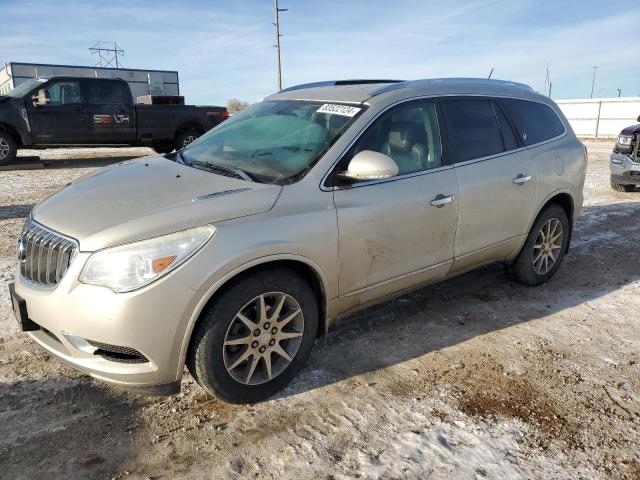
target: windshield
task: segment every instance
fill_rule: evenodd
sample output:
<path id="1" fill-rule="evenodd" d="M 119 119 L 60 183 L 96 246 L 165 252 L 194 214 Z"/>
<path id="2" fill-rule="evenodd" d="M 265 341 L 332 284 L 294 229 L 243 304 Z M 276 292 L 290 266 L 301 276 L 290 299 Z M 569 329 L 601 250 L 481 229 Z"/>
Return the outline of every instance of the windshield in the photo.
<path id="1" fill-rule="evenodd" d="M 33 78 L 19 85 L 13 89 L 9 91 L 6 95 L 17 98 L 22 97 L 33 89 L 39 85 L 48 81 L 48 78 L 44 78 L 36 77 L 38 78 Z"/>
<path id="2" fill-rule="evenodd" d="M 306 173 L 364 109 L 363 105 L 355 106 L 305 101 L 263 101 L 252 106 L 222 123 L 216 128 L 198 139 L 181 152 L 181 158 L 187 164 L 195 167 L 218 166 L 226 167 L 242 172 L 255 181 L 266 183 L 285 184 L 294 182 Z"/>

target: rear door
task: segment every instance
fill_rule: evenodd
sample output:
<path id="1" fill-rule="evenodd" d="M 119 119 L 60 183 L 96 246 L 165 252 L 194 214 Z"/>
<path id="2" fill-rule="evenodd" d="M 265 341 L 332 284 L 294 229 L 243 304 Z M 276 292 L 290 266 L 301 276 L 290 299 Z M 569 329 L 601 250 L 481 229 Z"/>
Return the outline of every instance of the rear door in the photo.
<path id="1" fill-rule="evenodd" d="M 131 144 L 135 138 L 135 113 L 128 85 L 124 82 L 105 80 L 92 80 L 86 80 L 87 88 L 88 108 L 91 121 L 91 129 L 92 143 L 101 144 Z"/>
<path id="2" fill-rule="evenodd" d="M 445 120 L 449 146 L 459 186 L 459 210 L 453 271 L 459 271 L 508 256 L 527 232 L 531 211 L 536 208 L 535 198 L 538 172 L 536 164 L 526 150 L 520 150 L 521 145 L 510 122 L 498 104 L 490 98 L 480 97 L 461 97 L 440 101 Z"/>
<path id="3" fill-rule="evenodd" d="M 339 241 L 339 290 L 341 295 L 349 296 L 359 294 L 362 302 L 423 282 L 444 277 L 451 267 L 458 209 L 456 177 L 452 167 L 444 165 L 438 123 L 434 103 L 429 101 L 414 101 L 396 106 L 378 118 L 356 142 L 339 164 L 336 171 L 344 171 L 353 155 L 364 150 L 376 151 L 392 157 L 399 167 L 399 175 L 390 179 L 351 183 L 336 186 L 334 198 L 338 219 Z"/>
<path id="4" fill-rule="evenodd" d="M 86 100 L 82 91 L 80 81 L 76 79 L 61 79 L 50 80 L 43 87 L 49 99 L 49 104 L 36 107 L 28 100 L 27 105 L 28 111 L 35 144 L 63 144 L 88 143 L 91 135 L 91 126 L 86 111 Z"/>

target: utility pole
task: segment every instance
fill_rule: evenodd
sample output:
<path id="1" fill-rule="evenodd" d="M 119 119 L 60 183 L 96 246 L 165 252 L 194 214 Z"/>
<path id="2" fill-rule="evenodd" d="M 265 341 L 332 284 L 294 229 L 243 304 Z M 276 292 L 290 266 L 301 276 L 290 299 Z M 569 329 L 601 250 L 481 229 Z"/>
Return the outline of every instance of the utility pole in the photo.
<path id="1" fill-rule="evenodd" d="M 618 92 L 618 98 L 622 97 L 621 96 L 621 92 L 622 90 L 618 88 L 617 90 Z"/>
<path id="2" fill-rule="evenodd" d="M 276 43 L 274 46 L 276 49 L 277 71 L 277 82 L 278 90 L 282 90 L 281 58 L 280 45 L 280 38 L 281 36 L 279 28 L 279 13 L 287 11 L 289 9 L 283 9 L 279 8 L 278 4 L 278 0 L 274 0 L 275 30 L 275 37 Z"/>
<path id="3" fill-rule="evenodd" d="M 591 91 L 590 98 L 593 98 L 594 85 L 595 85 L 596 70 L 598 69 L 598 66 L 594 66 L 593 69 L 593 74 Z"/>

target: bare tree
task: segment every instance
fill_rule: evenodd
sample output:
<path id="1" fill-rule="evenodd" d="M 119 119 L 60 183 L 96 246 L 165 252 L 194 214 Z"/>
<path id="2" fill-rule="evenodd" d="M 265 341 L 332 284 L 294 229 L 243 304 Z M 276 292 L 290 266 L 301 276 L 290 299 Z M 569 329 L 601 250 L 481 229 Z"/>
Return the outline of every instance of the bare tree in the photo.
<path id="1" fill-rule="evenodd" d="M 239 112 L 245 109 L 249 104 L 248 102 L 234 98 L 231 98 L 227 103 L 227 109 L 230 113 L 234 113 Z"/>

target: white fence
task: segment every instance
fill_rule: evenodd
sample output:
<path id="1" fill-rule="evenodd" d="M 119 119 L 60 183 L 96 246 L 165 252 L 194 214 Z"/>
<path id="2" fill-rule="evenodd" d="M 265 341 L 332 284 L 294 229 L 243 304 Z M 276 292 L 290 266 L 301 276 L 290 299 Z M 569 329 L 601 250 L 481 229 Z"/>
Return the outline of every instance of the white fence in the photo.
<path id="1" fill-rule="evenodd" d="M 571 125 L 576 135 L 581 137 L 604 138 L 616 137 L 624 127 L 638 123 L 637 119 L 640 114 L 640 97 L 626 97 L 622 98 L 606 98 L 557 100 L 556 102 Z"/>

